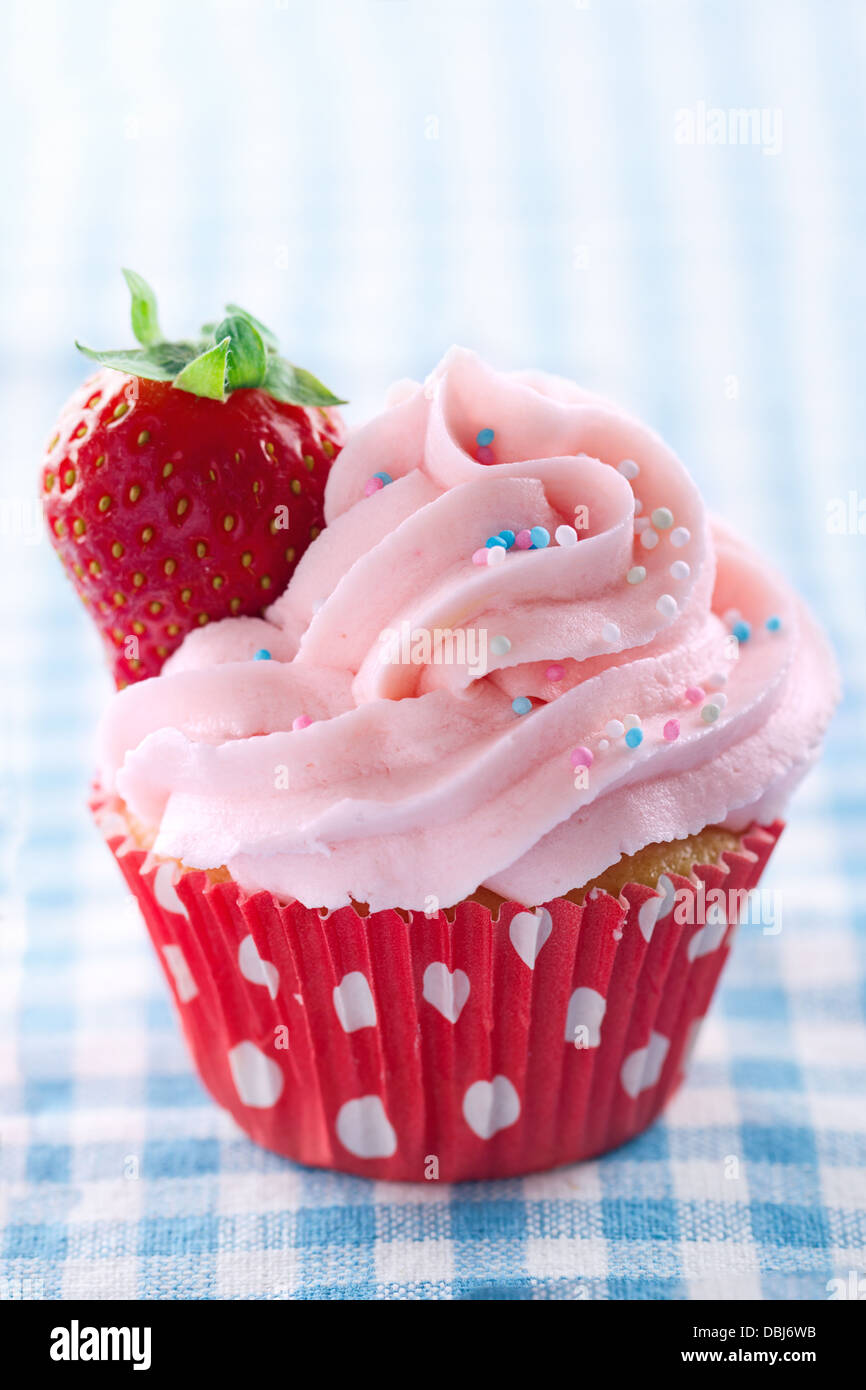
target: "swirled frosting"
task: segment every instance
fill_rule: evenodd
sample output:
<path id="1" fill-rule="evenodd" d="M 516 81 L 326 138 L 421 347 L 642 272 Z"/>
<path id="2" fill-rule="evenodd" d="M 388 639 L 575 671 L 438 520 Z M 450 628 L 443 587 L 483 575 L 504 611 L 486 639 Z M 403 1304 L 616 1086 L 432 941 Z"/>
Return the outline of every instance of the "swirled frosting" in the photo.
<path id="1" fill-rule="evenodd" d="M 801 602 L 759 557 L 708 516 L 689 474 L 656 434 L 608 403 L 556 377 L 498 374 L 467 351 L 452 349 L 424 386 L 407 382 L 393 389 L 386 410 L 352 435 L 332 469 L 326 496 L 327 528 L 306 552 L 285 592 L 260 619 L 232 618 L 191 633 L 160 675 L 114 695 L 101 729 L 101 779 L 155 835 L 154 851 L 197 868 L 227 867 L 242 887 L 329 909 L 360 900 L 373 908 L 450 906 L 482 885 L 531 906 L 586 882 L 626 854 L 721 823 L 735 829 L 777 815 L 816 755 L 837 694 L 837 673 L 827 643 Z M 509 550 L 482 564 L 488 537 L 537 528 L 538 548 Z"/>

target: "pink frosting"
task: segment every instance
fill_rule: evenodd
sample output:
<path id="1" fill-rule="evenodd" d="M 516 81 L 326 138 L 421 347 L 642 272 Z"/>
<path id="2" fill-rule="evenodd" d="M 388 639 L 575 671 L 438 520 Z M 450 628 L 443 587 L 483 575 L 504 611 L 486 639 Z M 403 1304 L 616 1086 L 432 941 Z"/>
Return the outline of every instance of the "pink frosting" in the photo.
<path id="1" fill-rule="evenodd" d="M 527 904 L 540 903 L 597 875 L 625 854 L 721 823 L 737 828 L 776 815 L 815 757 L 837 696 L 837 674 L 826 642 L 802 604 L 761 559 L 708 517 L 689 474 L 656 435 L 603 400 L 555 377 L 498 375 L 467 351 L 452 349 L 425 385 L 402 383 L 384 413 L 353 434 L 333 468 L 326 495 L 327 528 L 303 557 L 288 588 L 261 619 L 230 619 L 192 632 L 158 677 L 116 694 L 102 723 L 102 779 L 156 835 L 155 851 L 197 867 L 227 866 L 241 885 L 332 910 L 352 900 L 421 910 L 453 904 L 482 885 Z M 549 531 L 548 547 L 510 551 L 495 564 L 472 562 L 489 536 L 539 526 Z M 752 627 L 747 641 L 731 637 L 732 609 Z M 577 544 L 557 543 L 555 532 L 585 522 Z M 640 728 L 640 745 L 631 748 L 614 721 Z M 590 767 L 571 766 L 576 746 L 592 753 Z M 479 448 L 475 437 L 486 427 L 496 431 L 492 445 Z M 379 471 L 394 480 L 376 491 L 366 485 Z M 516 698 L 529 697 L 531 712 L 515 713 Z M 272 660 L 251 659 L 263 647 Z"/>

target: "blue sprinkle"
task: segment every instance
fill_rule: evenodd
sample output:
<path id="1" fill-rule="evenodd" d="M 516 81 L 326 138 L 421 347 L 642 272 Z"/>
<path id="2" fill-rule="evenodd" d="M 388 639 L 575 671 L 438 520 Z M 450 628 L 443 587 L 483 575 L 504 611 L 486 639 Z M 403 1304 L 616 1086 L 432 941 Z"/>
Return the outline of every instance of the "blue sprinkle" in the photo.
<path id="1" fill-rule="evenodd" d="M 549 545 L 550 537 L 549 533 L 543 526 L 533 526 L 530 532 L 532 543 L 534 548 L 539 549 L 545 548 Z"/>
<path id="2" fill-rule="evenodd" d="M 507 541 L 500 535 L 489 537 L 485 544 L 486 548 L 490 549 L 499 547 L 507 549 Z"/>
<path id="3" fill-rule="evenodd" d="M 500 532 L 499 536 L 505 543 L 507 549 L 510 549 L 514 546 L 516 534 L 513 530 L 505 529 Z"/>
<path id="4" fill-rule="evenodd" d="M 625 733 L 625 742 L 629 748 L 635 748 L 639 746 L 643 740 L 643 733 L 638 727 L 633 727 Z"/>
<path id="5" fill-rule="evenodd" d="M 476 437 L 477 444 L 482 447 L 487 447 L 492 444 L 495 436 L 495 431 L 491 428 L 483 428 L 478 433 Z"/>
<path id="6" fill-rule="evenodd" d="M 522 696 L 515 698 L 512 702 L 512 708 L 515 714 L 520 716 L 529 712 L 532 708 L 532 702 L 528 697 Z"/>
<path id="7" fill-rule="evenodd" d="M 374 474 L 373 476 L 379 479 L 387 486 L 393 482 L 393 478 L 386 472 L 382 471 Z"/>
<path id="8" fill-rule="evenodd" d="M 750 624 L 743 620 L 739 620 L 733 625 L 732 630 L 733 635 L 741 642 L 746 642 L 749 638 L 751 634 L 751 629 Z"/>
<path id="9" fill-rule="evenodd" d="M 772 632 L 778 631 L 781 627 L 781 619 L 777 616 L 771 616 L 766 621 L 766 629 Z"/>
<path id="10" fill-rule="evenodd" d="M 266 649 L 259 649 L 254 655 L 254 660 L 271 660 L 271 653 Z"/>

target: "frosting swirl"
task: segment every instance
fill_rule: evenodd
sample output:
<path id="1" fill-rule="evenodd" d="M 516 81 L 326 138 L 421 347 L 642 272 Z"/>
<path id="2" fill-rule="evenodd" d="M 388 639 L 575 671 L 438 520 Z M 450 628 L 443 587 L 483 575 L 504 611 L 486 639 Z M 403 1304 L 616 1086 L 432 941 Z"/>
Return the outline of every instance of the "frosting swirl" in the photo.
<path id="1" fill-rule="evenodd" d="M 191 633 L 158 677 L 116 694 L 101 727 L 102 778 L 156 834 L 154 850 L 198 868 L 226 865 L 240 884 L 327 909 L 362 900 L 373 908 L 449 906 L 483 885 L 528 905 L 543 902 L 597 875 L 624 854 L 722 822 L 735 829 L 777 814 L 816 755 L 837 694 L 835 667 L 824 639 L 801 602 L 764 562 L 708 517 L 688 472 L 655 434 L 605 401 L 555 377 L 497 374 L 468 352 L 452 349 L 425 385 L 401 383 L 384 413 L 351 436 L 331 471 L 326 497 L 327 528 L 305 554 L 284 594 L 261 619 L 234 618 Z M 485 544 L 501 531 L 520 538 L 510 549 Z M 540 548 L 520 549 L 534 526 L 536 533 Z M 492 428 L 493 445 L 476 441 Z"/>

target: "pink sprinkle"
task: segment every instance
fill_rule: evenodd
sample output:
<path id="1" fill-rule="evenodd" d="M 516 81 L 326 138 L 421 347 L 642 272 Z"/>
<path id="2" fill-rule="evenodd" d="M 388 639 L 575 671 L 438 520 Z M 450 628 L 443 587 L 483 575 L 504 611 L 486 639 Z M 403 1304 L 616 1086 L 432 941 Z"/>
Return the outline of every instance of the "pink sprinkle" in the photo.
<path id="1" fill-rule="evenodd" d="M 587 767 L 591 766 L 594 760 L 591 750 L 584 746 L 578 746 L 571 751 L 570 760 L 573 767 L 583 766 Z"/>
<path id="2" fill-rule="evenodd" d="M 484 465 L 491 465 L 494 461 L 494 457 L 492 449 L 486 446 L 480 446 L 477 450 L 477 456 L 478 462 Z"/>
<path id="3" fill-rule="evenodd" d="M 367 498 L 383 488 L 385 484 L 381 478 L 373 476 L 368 479 L 364 487 L 364 494 Z"/>
<path id="4" fill-rule="evenodd" d="M 666 741 L 674 741 L 679 737 L 680 731 L 680 722 L 676 719 L 671 719 L 664 724 L 663 731 L 663 736 Z"/>
<path id="5" fill-rule="evenodd" d="M 314 722 L 310 717 L 304 714 L 298 716 L 293 720 L 292 727 L 293 732 L 309 727 Z"/>
<path id="6" fill-rule="evenodd" d="M 686 689 L 684 696 L 685 700 L 690 704 L 695 705 L 701 702 L 705 697 L 705 692 L 701 687 L 693 686 Z"/>
<path id="7" fill-rule="evenodd" d="M 527 529 L 523 529 L 516 534 L 515 541 L 516 548 L 522 550 L 528 550 L 532 545 L 531 531 Z"/>
<path id="8" fill-rule="evenodd" d="M 487 566 L 488 560 L 488 551 L 486 547 L 483 547 L 478 549 L 473 553 L 472 560 L 474 564 Z"/>
<path id="9" fill-rule="evenodd" d="M 545 673 L 546 679 L 553 683 L 561 682 L 564 677 L 565 671 L 563 666 L 558 664 L 552 664 L 547 669 Z"/>

